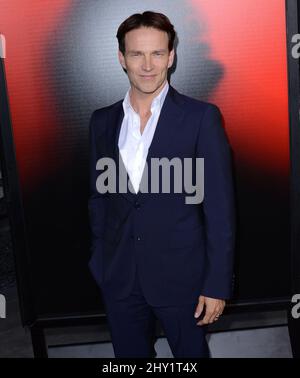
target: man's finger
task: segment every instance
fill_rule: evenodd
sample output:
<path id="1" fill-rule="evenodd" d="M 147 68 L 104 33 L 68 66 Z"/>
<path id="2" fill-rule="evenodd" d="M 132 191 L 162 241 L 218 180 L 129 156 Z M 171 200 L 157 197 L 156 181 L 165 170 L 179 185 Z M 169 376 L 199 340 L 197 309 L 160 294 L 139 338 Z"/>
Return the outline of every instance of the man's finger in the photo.
<path id="1" fill-rule="evenodd" d="M 194 316 L 196 318 L 200 316 L 203 310 L 204 306 L 204 297 L 202 296 L 200 296 L 198 305 L 197 306 Z"/>
<path id="2" fill-rule="evenodd" d="M 210 315 L 209 322 L 210 324 L 214 322 L 216 319 L 216 318 L 218 315 L 219 314 L 218 311 L 214 311 L 211 316 Z"/>
<path id="3" fill-rule="evenodd" d="M 205 316 L 202 320 L 197 323 L 197 325 L 205 325 L 209 323 L 209 317 L 207 316 Z"/>
<path id="4" fill-rule="evenodd" d="M 209 320 L 212 314 L 210 311 L 206 310 L 206 312 L 204 318 L 197 323 L 198 325 L 202 325 L 210 323 L 209 322 Z"/>
<path id="5" fill-rule="evenodd" d="M 222 313 L 222 308 L 218 307 L 214 312 L 213 310 L 213 313 L 210 318 L 209 321 L 209 323 L 213 323 L 214 321 L 218 320 L 219 317 Z"/>

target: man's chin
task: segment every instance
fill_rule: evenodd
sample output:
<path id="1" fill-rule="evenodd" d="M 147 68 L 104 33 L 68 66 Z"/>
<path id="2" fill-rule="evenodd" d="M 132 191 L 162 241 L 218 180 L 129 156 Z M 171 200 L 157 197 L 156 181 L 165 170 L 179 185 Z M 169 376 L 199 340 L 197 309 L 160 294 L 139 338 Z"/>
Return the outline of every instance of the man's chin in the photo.
<path id="1" fill-rule="evenodd" d="M 149 83 L 149 85 L 143 85 L 139 86 L 139 90 L 143 93 L 148 94 L 152 94 L 158 90 L 160 86 L 158 85 L 154 85 Z"/>

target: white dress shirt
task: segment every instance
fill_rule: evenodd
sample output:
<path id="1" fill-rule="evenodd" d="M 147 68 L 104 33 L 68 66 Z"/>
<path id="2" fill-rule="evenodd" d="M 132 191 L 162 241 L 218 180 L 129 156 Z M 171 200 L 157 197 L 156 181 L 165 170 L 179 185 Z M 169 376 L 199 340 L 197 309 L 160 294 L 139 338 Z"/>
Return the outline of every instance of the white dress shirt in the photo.
<path id="1" fill-rule="evenodd" d="M 136 194 L 138 192 L 144 168 L 148 153 L 148 150 L 151 144 L 163 104 L 169 88 L 168 82 L 167 82 L 159 94 L 159 95 L 154 98 L 151 105 L 151 115 L 147 122 L 142 135 L 140 131 L 140 116 L 135 111 L 131 105 L 130 101 L 129 88 L 123 101 L 124 116 L 121 127 L 118 143 L 119 150 L 126 169 Z"/>

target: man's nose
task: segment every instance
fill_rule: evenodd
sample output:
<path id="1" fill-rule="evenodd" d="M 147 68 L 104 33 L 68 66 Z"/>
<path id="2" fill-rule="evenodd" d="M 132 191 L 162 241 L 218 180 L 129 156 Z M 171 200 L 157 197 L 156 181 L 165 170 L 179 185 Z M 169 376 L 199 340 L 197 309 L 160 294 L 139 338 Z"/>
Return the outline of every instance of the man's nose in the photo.
<path id="1" fill-rule="evenodd" d="M 143 60 L 143 62 L 142 69 L 146 71 L 151 71 L 153 67 L 152 60 L 150 56 L 145 56 Z"/>

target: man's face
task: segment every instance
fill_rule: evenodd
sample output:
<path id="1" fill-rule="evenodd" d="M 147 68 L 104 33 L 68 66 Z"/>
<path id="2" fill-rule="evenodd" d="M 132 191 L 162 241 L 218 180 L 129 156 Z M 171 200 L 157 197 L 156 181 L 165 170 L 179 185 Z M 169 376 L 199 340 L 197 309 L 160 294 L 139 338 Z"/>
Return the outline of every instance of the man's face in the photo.
<path id="1" fill-rule="evenodd" d="M 153 93 L 160 88 L 167 78 L 168 68 L 172 66 L 174 58 L 174 49 L 169 53 L 168 46 L 168 36 L 166 32 L 151 28 L 142 27 L 142 28 L 132 30 L 125 35 L 125 56 L 119 50 L 119 60 L 122 66 L 126 69 L 131 86 L 140 92 L 147 94 Z"/>

